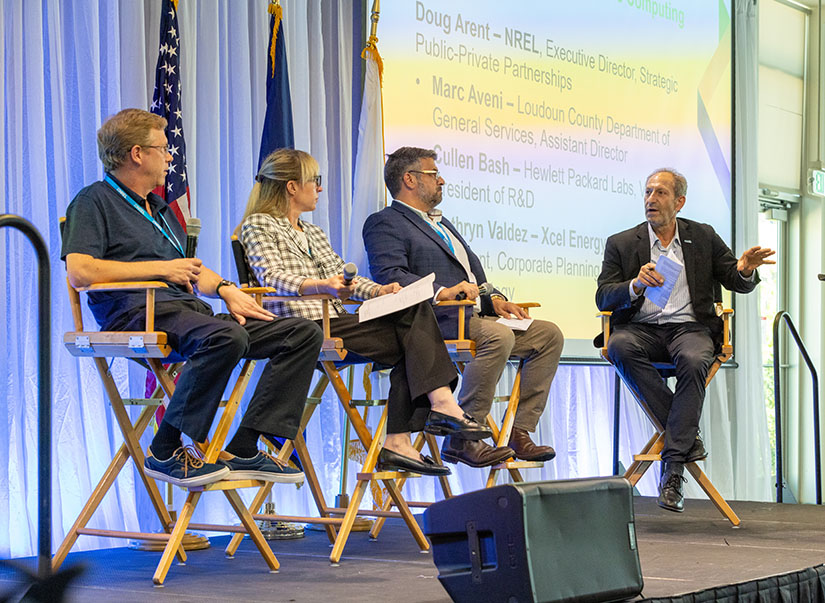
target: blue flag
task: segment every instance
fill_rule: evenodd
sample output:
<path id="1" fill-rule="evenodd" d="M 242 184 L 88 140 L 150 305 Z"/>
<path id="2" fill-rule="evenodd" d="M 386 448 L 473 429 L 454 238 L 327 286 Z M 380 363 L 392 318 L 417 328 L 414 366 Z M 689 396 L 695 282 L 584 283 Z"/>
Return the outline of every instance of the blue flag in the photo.
<path id="1" fill-rule="evenodd" d="M 284 30 L 281 26 L 282 16 L 282 10 L 279 4 L 271 2 L 268 9 L 270 13 L 271 44 L 267 65 L 267 105 L 263 128 L 258 165 L 259 169 L 264 158 L 275 149 L 287 147 L 294 148 L 294 135 L 285 46 Z"/>

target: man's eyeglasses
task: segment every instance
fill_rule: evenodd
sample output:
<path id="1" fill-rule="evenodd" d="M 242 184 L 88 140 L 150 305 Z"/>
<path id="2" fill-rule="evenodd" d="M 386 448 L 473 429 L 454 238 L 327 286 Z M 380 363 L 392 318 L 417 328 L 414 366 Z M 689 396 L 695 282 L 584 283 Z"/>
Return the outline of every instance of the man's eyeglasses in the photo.
<path id="1" fill-rule="evenodd" d="M 157 149 L 162 152 L 160 153 L 166 154 L 170 153 L 170 147 L 167 145 L 141 145 L 141 148 L 152 148 Z"/>
<path id="2" fill-rule="evenodd" d="M 437 181 L 440 177 L 440 175 L 439 170 L 408 170 L 408 172 L 414 173 L 427 174 L 434 175 L 434 176 Z"/>

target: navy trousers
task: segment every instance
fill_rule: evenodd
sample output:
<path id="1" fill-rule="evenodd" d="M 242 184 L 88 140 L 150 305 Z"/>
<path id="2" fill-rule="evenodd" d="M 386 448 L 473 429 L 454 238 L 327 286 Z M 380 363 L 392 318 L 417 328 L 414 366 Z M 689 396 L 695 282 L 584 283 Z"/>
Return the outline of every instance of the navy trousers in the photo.
<path id="1" fill-rule="evenodd" d="M 271 322 L 249 318 L 243 327 L 228 314 L 213 315 L 208 305 L 194 297 L 188 300 L 157 302 L 155 313 L 155 329 L 166 332 L 171 346 L 186 362 L 163 419 L 198 442 L 206 439 L 232 372 L 242 358 L 269 359 L 242 419 L 241 426 L 266 434 L 292 439 L 296 435 L 323 338 L 321 328 L 312 321 L 298 318 L 277 318 Z M 112 330 L 143 330 L 144 311 L 138 310 L 124 316 L 108 328 Z"/>
<path id="2" fill-rule="evenodd" d="M 715 357 L 714 351 L 715 347 L 708 328 L 697 322 L 661 324 L 630 323 L 616 326 L 608 341 L 608 356 L 630 388 L 644 401 L 659 423 L 666 431 L 664 446 L 661 456 L 666 460 L 684 462 L 696 438 L 705 394 L 705 382 L 709 368 Z M 658 372 L 653 366 L 653 362 L 671 362 L 675 365 L 676 379 L 676 391 L 671 391 Z"/>

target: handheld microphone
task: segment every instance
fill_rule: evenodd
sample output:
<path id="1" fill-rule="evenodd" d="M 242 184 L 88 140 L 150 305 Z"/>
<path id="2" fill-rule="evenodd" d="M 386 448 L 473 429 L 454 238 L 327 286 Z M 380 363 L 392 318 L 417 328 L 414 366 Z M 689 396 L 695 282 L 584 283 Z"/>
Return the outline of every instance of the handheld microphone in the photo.
<path id="1" fill-rule="evenodd" d="M 201 220 L 194 217 L 189 217 L 186 221 L 186 231 L 187 235 L 186 239 L 185 258 L 194 258 L 196 253 L 197 242 L 201 229 Z"/>
<path id="2" fill-rule="evenodd" d="M 491 293 L 494 289 L 493 285 L 488 282 L 485 282 L 478 286 L 479 291 L 479 295 L 485 295 Z M 468 296 L 463 292 L 461 292 L 456 296 L 456 300 L 464 300 Z"/>
<path id="3" fill-rule="evenodd" d="M 350 262 L 344 265 L 342 271 L 342 275 L 344 279 L 344 283 L 347 287 L 351 284 L 354 277 L 357 276 L 358 272 L 357 266 L 354 263 Z"/>

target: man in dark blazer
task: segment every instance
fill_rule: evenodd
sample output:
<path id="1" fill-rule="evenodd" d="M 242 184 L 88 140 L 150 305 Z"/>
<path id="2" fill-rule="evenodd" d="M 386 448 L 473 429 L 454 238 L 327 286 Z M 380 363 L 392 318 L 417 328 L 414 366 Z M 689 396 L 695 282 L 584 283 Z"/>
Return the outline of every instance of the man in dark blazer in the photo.
<path id="1" fill-rule="evenodd" d="M 755 269 L 762 264 L 775 262 L 765 259 L 775 252 L 758 247 L 749 248 L 738 260 L 710 225 L 675 217 L 685 204 L 687 185 L 684 176 L 671 169 L 660 169 L 651 174 L 646 183 L 644 198 L 646 222 L 608 238 L 595 302 L 601 311 L 612 311 L 608 355 L 626 381 L 646 404 L 666 432 L 662 458 L 664 462 L 658 504 L 665 509 L 679 512 L 683 510 L 682 488 L 684 463 L 704 459 L 707 455 L 697 431 L 705 393 L 705 379 L 721 343 L 722 321 L 716 314 L 714 302 L 721 300 L 721 286 L 738 293 L 749 293 L 760 282 Z M 663 309 L 645 297 L 646 289 L 664 285 L 664 278 L 656 269 L 656 261 L 663 254 L 683 265 Z M 673 361 L 677 379 L 675 392 L 671 392 L 651 363 Z M 601 334 L 594 343 L 601 348 Z"/>
<path id="2" fill-rule="evenodd" d="M 513 455 L 524 460 L 551 460 L 556 452 L 549 446 L 536 445 L 528 435 L 534 431 L 546 403 L 550 386 L 557 368 L 563 345 L 563 335 L 557 326 L 551 322 L 535 320 L 526 331 L 515 331 L 497 322 L 498 317 L 528 317 L 523 309 L 509 301 L 497 289 L 481 294 L 479 288 L 486 280 L 481 262 L 455 228 L 435 208 L 441 201 L 444 181 L 438 174 L 435 151 L 411 147 L 403 147 L 388 156 L 384 172 L 385 182 L 394 200 L 392 205 L 369 217 L 364 225 L 363 234 L 373 279 L 379 283 L 397 282 L 405 286 L 431 273 L 435 273 L 433 302 L 463 298 L 477 301 L 476 312 L 466 312 L 465 333 L 476 342 L 476 357 L 465 368 L 458 400 L 466 414 L 483 423 L 490 409 L 496 385 L 510 356 L 524 358 L 520 402 L 509 444 L 496 449 L 482 441 L 468 441 L 447 437 L 442 448 L 442 456 L 449 462 L 461 462 L 476 467 L 488 466 L 500 462 Z M 435 307 L 443 337 L 451 340 L 457 337 L 457 309 Z"/>

